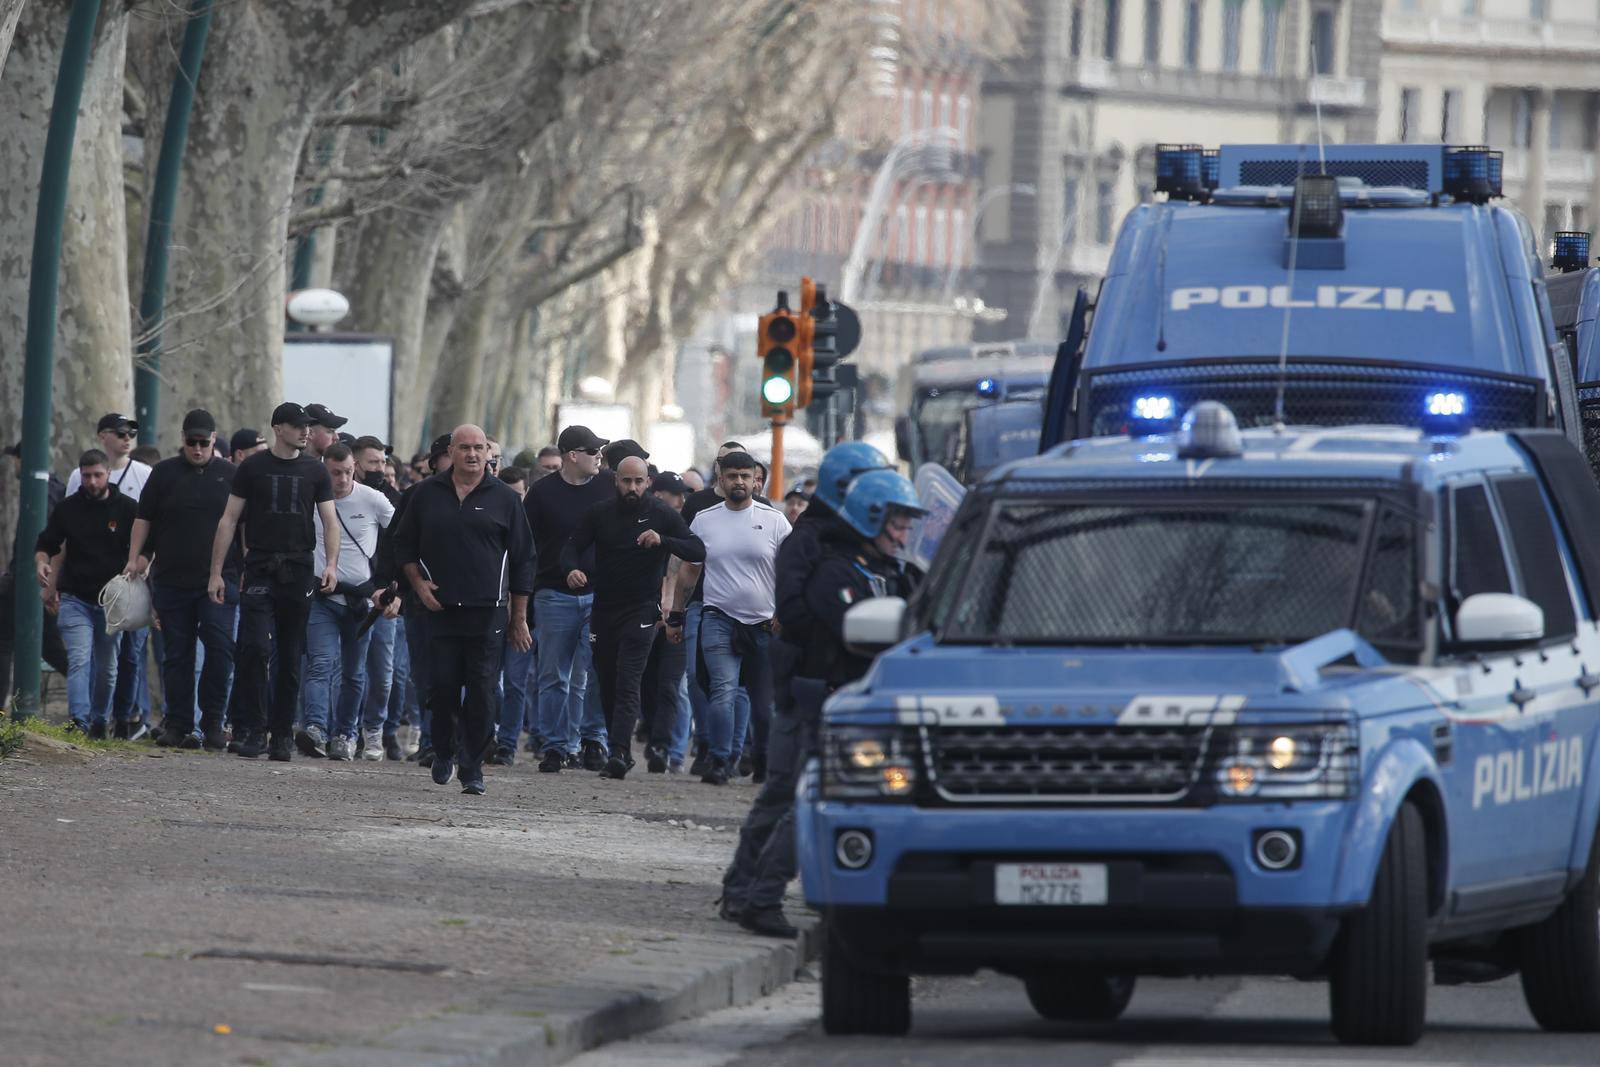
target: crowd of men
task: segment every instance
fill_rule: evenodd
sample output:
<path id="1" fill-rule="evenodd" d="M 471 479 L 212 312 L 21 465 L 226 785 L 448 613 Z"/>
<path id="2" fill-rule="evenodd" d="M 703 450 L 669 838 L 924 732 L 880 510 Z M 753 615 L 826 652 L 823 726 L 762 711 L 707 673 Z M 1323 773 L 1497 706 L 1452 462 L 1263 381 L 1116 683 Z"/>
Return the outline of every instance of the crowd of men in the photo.
<path id="1" fill-rule="evenodd" d="M 811 486 L 768 501 L 765 466 L 734 440 L 721 446 L 709 476 L 656 470 L 637 441 L 605 441 L 583 425 L 563 428 L 557 442 L 503 466 L 500 446 L 477 426 L 461 425 L 404 465 L 383 441 L 340 432 L 346 421 L 321 404 L 279 404 L 266 435 L 245 428 L 223 439 L 208 411 L 187 412 L 177 455 L 140 457 L 133 418 L 107 413 L 64 486 L 52 479 L 51 510 L 32 557 L 47 614 L 45 659 L 66 678 L 69 727 L 93 738 L 147 738 L 164 747 L 233 752 L 243 758 L 413 761 L 472 796 L 485 793 L 484 765 L 512 765 L 526 751 L 543 774 L 583 769 L 620 782 L 634 771 L 637 741 L 648 773 L 693 775 L 714 786 L 746 775 L 762 785 L 723 884 L 722 916 L 763 934 L 793 935 L 779 904 L 794 867 L 790 803 L 824 698 L 869 666 L 843 640 L 844 613 L 865 597 L 909 594 L 916 574 L 899 559 L 919 507 L 912 486 L 872 447 L 850 442 L 828 451 Z M 18 541 L 5 586 L 3 668 L 10 668 L 10 602 L 25 547 Z M 151 727 L 145 645 L 153 644 L 164 716 Z M 151 617 L 122 619 L 128 583 L 147 582 Z"/>

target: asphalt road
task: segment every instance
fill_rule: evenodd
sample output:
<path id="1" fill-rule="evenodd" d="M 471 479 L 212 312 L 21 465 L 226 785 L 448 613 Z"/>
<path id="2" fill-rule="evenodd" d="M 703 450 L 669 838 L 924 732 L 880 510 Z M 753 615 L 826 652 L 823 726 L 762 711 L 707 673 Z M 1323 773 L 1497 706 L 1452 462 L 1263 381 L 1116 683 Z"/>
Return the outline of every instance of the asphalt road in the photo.
<path id="1" fill-rule="evenodd" d="M 1019 982 L 990 974 L 973 978 L 918 981 L 914 991 L 914 1032 L 904 1039 L 828 1038 L 817 1024 L 817 984 L 795 985 L 751 1007 L 721 1013 L 578 1059 L 573 1067 L 640 1067 L 665 1055 L 684 1067 L 826 1067 L 830 1065 L 979 1065 L 983 1067 L 1054 1064 L 1089 1067 L 1386 1067 L 1397 1065 L 1528 1067 L 1591 1067 L 1600 1062 L 1600 1039 L 1593 1035 L 1557 1035 L 1540 1032 L 1528 1014 L 1516 978 L 1488 985 L 1430 988 L 1429 1028 L 1417 1047 L 1399 1049 L 1347 1048 L 1336 1043 L 1328 1027 L 1326 984 L 1283 979 L 1143 980 L 1126 1015 L 1115 1024 L 1091 1027 L 1045 1022 L 1032 1013 Z"/>

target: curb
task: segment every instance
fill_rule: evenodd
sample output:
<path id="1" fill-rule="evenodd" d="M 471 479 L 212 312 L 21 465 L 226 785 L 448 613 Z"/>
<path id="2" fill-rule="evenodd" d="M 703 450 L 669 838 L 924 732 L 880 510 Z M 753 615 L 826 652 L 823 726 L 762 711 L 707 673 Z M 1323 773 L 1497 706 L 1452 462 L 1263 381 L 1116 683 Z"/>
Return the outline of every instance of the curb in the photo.
<path id="1" fill-rule="evenodd" d="M 551 1067 L 592 1049 L 718 1010 L 748 1005 L 794 980 L 804 965 L 816 956 L 817 928 L 808 925 L 795 942 L 762 941 L 755 938 L 685 938 L 672 942 L 643 944 L 633 955 L 608 961 L 539 997 L 540 1012 L 453 1013 L 417 1020 L 387 1033 L 378 1043 L 325 1050 L 274 1061 L 282 1067 Z M 686 968 L 685 957 L 698 961 Z"/>

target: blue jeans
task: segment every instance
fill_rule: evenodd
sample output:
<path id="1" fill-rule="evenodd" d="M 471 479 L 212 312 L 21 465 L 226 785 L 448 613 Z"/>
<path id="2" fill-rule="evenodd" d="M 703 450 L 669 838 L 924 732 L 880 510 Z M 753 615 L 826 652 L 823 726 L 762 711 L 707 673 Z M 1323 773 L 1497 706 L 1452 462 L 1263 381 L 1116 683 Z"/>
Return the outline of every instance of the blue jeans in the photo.
<path id="1" fill-rule="evenodd" d="M 233 670 L 235 649 L 234 630 L 238 599 L 237 585 L 226 585 L 225 604 L 215 605 L 205 590 L 189 590 L 151 583 L 152 605 L 161 622 L 163 690 L 166 704 L 164 726 L 181 734 L 193 731 L 197 690 L 202 727 L 220 729 L 224 720 Z M 206 651 L 197 683 L 196 663 L 199 647 Z"/>
<path id="2" fill-rule="evenodd" d="M 701 602 L 697 601 L 689 605 L 685 612 L 685 640 L 687 647 L 687 665 L 686 674 L 695 741 L 703 747 L 707 741 L 706 725 L 708 721 L 708 697 L 698 681 L 698 660 L 697 655 L 703 606 Z"/>
<path id="3" fill-rule="evenodd" d="M 604 743 L 606 733 L 602 719 L 589 714 L 584 704 L 592 660 L 589 625 L 593 595 L 571 595 L 552 590 L 538 590 L 534 600 L 537 658 L 537 733 L 546 739 L 547 749 L 570 755 L 582 739 Z"/>
<path id="4" fill-rule="evenodd" d="M 679 679 L 678 694 L 678 715 L 672 731 L 669 752 L 669 762 L 680 763 L 685 759 L 692 725 L 691 695 L 691 684 L 687 672 Z"/>
<path id="5" fill-rule="evenodd" d="M 306 627 L 307 671 L 303 690 L 306 726 L 317 725 L 329 731 L 329 735 L 354 739 L 366 683 L 366 657 L 371 631 L 357 639 L 356 632 L 367 611 L 364 604 L 353 607 L 319 596 L 313 599 Z M 335 704 L 335 675 L 342 677 Z M 335 707 L 330 730 L 330 707 Z"/>
<path id="6" fill-rule="evenodd" d="M 742 624 L 716 610 L 703 611 L 700 628 L 701 655 L 705 659 L 710 680 L 708 733 L 711 755 L 726 764 L 738 758 L 744 731 L 752 715 L 771 714 L 771 668 L 768 648 L 770 636 L 764 628 Z M 741 714 L 738 707 L 741 670 L 749 693 L 749 703 Z"/>
<path id="7" fill-rule="evenodd" d="M 429 612 L 419 604 L 408 603 L 404 619 L 411 687 L 416 697 L 419 751 L 432 748 L 431 725 L 432 718 L 429 703 L 430 684 L 429 633 Z"/>
<path id="8" fill-rule="evenodd" d="M 150 710 L 145 652 L 149 628 L 118 633 L 118 662 L 113 702 L 115 720 L 123 722 L 147 722 Z"/>
<path id="9" fill-rule="evenodd" d="M 396 648 L 400 625 L 398 617 L 393 619 L 381 618 L 374 623 L 367 635 L 368 647 L 366 654 L 362 725 L 364 731 L 381 730 L 393 734 L 398 724 L 388 721 L 388 711 L 395 678 Z"/>
<path id="10" fill-rule="evenodd" d="M 409 643 L 405 638 L 404 618 L 394 620 L 396 637 L 394 644 L 394 663 L 393 680 L 383 729 L 386 735 L 394 734 L 403 723 L 415 722 L 418 716 L 414 689 L 411 676 Z"/>
<path id="11" fill-rule="evenodd" d="M 58 627 L 67 655 L 67 693 L 69 714 L 73 722 L 85 729 L 92 725 L 104 724 L 110 714 L 118 669 L 118 635 L 105 633 L 104 611 L 98 605 L 69 594 L 61 594 L 58 615 Z"/>
<path id="12" fill-rule="evenodd" d="M 525 726 L 537 734 L 536 700 L 532 698 L 537 658 L 537 643 L 526 652 L 519 652 L 507 642 L 504 652 L 503 671 L 503 694 L 497 731 L 496 745 L 501 748 L 515 748 Z"/>

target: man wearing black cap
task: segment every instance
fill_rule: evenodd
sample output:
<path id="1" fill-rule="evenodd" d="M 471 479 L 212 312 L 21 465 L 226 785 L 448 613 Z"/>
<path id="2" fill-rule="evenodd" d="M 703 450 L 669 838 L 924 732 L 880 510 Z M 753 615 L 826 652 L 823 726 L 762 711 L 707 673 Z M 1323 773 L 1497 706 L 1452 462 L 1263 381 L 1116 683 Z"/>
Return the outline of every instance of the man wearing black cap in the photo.
<path id="1" fill-rule="evenodd" d="M 568 426 L 557 439 L 563 462 L 559 474 L 540 479 L 526 494 L 524 504 L 537 549 L 538 567 L 534 605 L 538 652 L 537 683 L 538 733 L 545 739 L 540 771 L 559 772 L 582 740 L 582 766 L 595 772 L 604 768 L 607 748 L 607 727 L 598 700 L 585 702 L 591 663 L 590 628 L 592 593 L 570 589 L 561 562 L 561 551 L 588 509 L 615 498 L 613 474 L 600 470 L 600 451 L 608 444 L 585 426 Z M 592 551 L 579 559 L 580 568 L 593 568 Z M 587 711 L 592 704 L 598 714 Z"/>
<path id="2" fill-rule="evenodd" d="M 115 724 L 114 737 L 137 740 L 148 735 L 148 693 L 145 683 L 145 647 L 149 632 L 148 628 L 123 631 L 118 637 L 118 674 L 113 704 Z M 102 416 L 96 427 L 101 450 L 106 454 L 110 483 L 121 495 L 137 504 L 152 467 L 131 457 L 137 441 L 138 422 L 127 415 L 114 412 Z M 76 493 L 81 484 L 81 472 L 75 468 L 68 477 L 66 491 L 69 496 Z"/>
<path id="3" fill-rule="evenodd" d="M 292 725 L 299 697 L 306 626 L 314 589 L 332 592 L 336 585 L 340 535 L 330 476 L 322 463 L 303 454 L 311 420 L 299 404 L 283 403 L 272 415 L 273 442 L 269 450 L 251 457 L 236 469 L 229 499 L 213 540 L 208 590 L 214 604 L 226 603 L 225 564 L 241 519 L 245 525 L 245 551 L 237 645 L 238 731 L 244 735 L 237 754 L 253 759 L 266 750 L 272 760 L 287 761 L 293 757 Z M 319 579 L 313 572 L 313 552 L 317 543 L 313 514 L 320 514 L 325 534 L 327 564 Z M 270 722 L 267 705 L 267 667 L 276 650 Z"/>
<path id="4" fill-rule="evenodd" d="M 314 403 L 305 406 L 304 412 L 310 421 L 306 454 L 320 461 L 328 448 L 341 438 L 337 431 L 349 421 L 335 414 L 325 405 Z"/>
<path id="5" fill-rule="evenodd" d="M 216 426 L 211 414 L 198 408 L 183 417 L 181 454 L 156 464 L 140 498 L 125 573 L 139 576 L 149 571 L 152 606 L 160 620 L 163 639 L 162 678 L 167 707 L 158 745 L 194 749 L 202 743 L 194 737 L 196 641 L 206 649 L 198 691 L 205 747 L 216 752 L 226 747 L 223 724 L 234 661 L 234 624 L 237 611 L 240 559 L 236 549 L 230 552 L 223 566 L 224 598 L 219 606 L 208 594 L 209 565 L 216 529 L 226 509 L 237 467 L 215 455 Z"/>
<path id="6" fill-rule="evenodd" d="M 233 465 L 237 466 L 250 456 L 264 450 L 267 446 L 267 442 L 256 429 L 244 428 L 236 431 L 230 439 L 229 459 Z"/>

